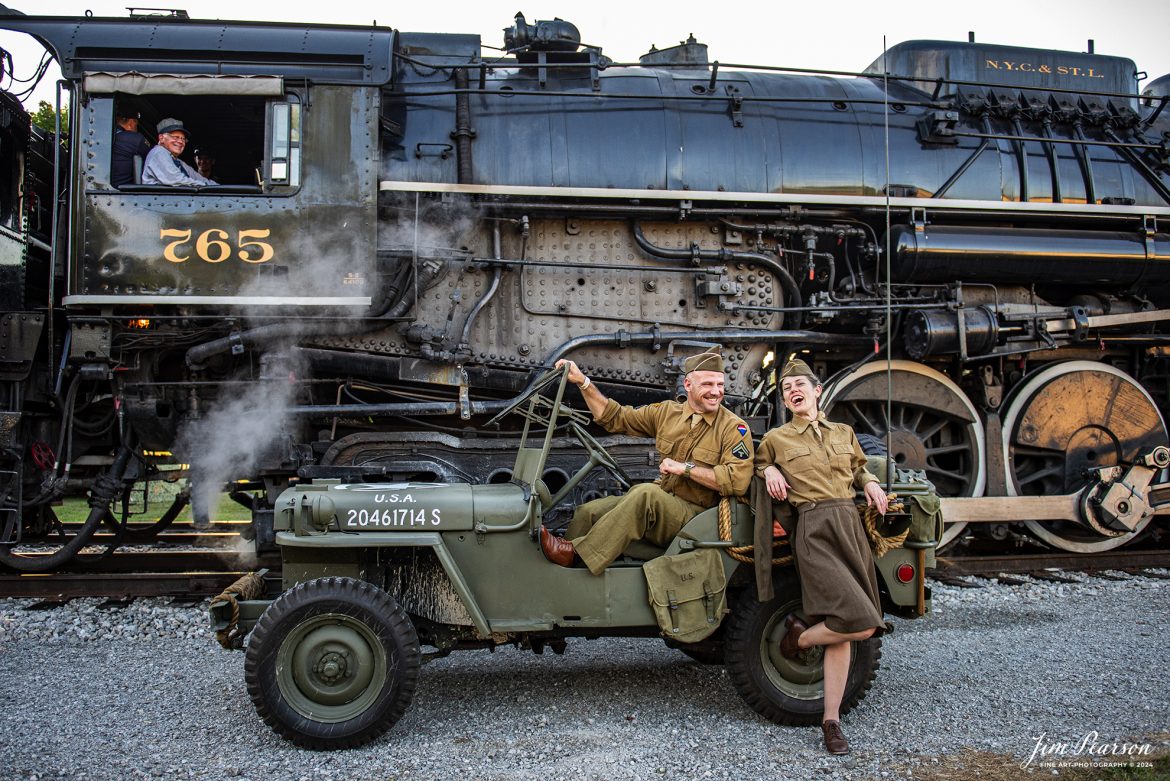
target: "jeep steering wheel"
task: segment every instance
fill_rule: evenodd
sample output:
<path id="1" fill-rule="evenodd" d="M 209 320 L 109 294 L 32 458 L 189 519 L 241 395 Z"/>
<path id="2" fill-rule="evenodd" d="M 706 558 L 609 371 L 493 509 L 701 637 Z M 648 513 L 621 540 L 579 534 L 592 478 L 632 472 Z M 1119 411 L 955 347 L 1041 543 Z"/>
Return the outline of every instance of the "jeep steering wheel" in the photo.
<path id="1" fill-rule="evenodd" d="M 621 483 L 621 487 L 625 490 L 629 488 L 632 482 L 624 470 L 600 443 L 583 427 L 572 421 L 569 425 L 569 429 L 585 449 L 591 460 L 608 471 Z"/>

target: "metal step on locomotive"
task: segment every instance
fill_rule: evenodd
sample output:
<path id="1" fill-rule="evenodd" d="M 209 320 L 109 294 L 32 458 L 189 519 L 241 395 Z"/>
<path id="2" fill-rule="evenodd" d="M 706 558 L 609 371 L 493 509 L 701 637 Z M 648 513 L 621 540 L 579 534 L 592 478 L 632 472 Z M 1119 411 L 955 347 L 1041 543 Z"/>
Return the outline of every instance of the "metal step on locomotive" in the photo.
<path id="1" fill-rule="evenodd" d="M 33 16 L 0 7 L 0 27 L 33 35 L 62 65 L 59 109 L 68 109 L 67 146 L 57 143 L 34 187 L 20 111 L 5 128 L 4 309 L 0 345 L 4 405 L 1 563 L 20 572 L 60 569 L 104 526 L 126 527 L 129 516 L 109 509 L 131 484 L 157 479 L 161 467 L 185 464 L 197 520 L 206 521 L 225 486 L 251 507 L 256 545 L 272 547 L 275 498 L 296 482 L 324 478 L 510 484 L 518 432 L 480 427 L 560 357 L 573 357 L 613 399 L 636 404 L 674 394 L 685 356 L 721 344 L 728 361 L 727 402 L 761 432 L 782 417 L 771 356 L 801 355 L 827 380 L 826 413 L 881 441 L 898 467 L 922 470 L 946 501 L 948 543 L 975 521 L 984 534 L 1088 553 L 1163 534 L 1160 446 L 1167 445 L 1170 181 L 1166 77 L 1139 91 L 1135 63 L 1121 56 L 942 41 L 902 42 L 857 74 L 714 63 L 694 38 L 631 63 L 615 63 L 564 21 L 515 22 L 505 33 L 505 54 L 483 55 L 479 35 L 401 32 L 392 28 L 196 20 L 180 12 L 119 18 Z M 161 118 L 182 118 L 195 145 L 216 152 L 216 186 L 193 188 L 111 183 L 114 120 L 129 111 L 147 135 Z M 602 443 L 635 480 L 653 476 L 653 442 L 608 437 Z M 540 477 L 555 496 L 575 472 L 580 448 L 560 437 Z M 600 472 L 578 482 L 549 513 L 554 522 L 577 503 L 621 488 Z M 62 495 L 89 491 L 92 510 L 83 524 L 60 525 L 53 509 Z"/>

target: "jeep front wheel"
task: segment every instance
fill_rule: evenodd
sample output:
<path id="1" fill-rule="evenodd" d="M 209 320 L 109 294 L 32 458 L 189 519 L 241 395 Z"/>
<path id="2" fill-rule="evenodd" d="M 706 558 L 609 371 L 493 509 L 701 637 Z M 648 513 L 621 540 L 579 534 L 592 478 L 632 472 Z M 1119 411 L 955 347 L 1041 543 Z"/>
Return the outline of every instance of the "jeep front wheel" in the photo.
<path id="1" fill-rule="evenodd" d="M 800 589 L 795 573 L 775 572 L 775 597 L 768 602 L 758 603 L 754 589 L 746 589 L 739 597 L 726 625 L 726 665 L 734 686 L 750 707 L 769 720 L 782 725 L 817 725 L 822 719 L 824 704 L 822 652 L 818 649 L 797 660 L 788 659 L 780 653 L 780 640 L 785 635 L 784 618 L 801 607 Z M 850 668 L 841 708 L 842 716 L 861 700 L 872 684 L 879 666 L 881 641 L 878 637 L 852 643 Z"/>
<path id="2" fill-rule="evenodd" d="M 372 584 L 347 578 L 331 577 L 301 583 L 283 594 L 266 609 L 250 636 L 245 659 L 245 678 L 250 695 L 262 719 L 281 736 L 309 749 L 353 748 L 378 738 L 402 717 L 412 700 L 417 683 L 421 656 L 417 635 L 407 615 L 390 595 Z"/>

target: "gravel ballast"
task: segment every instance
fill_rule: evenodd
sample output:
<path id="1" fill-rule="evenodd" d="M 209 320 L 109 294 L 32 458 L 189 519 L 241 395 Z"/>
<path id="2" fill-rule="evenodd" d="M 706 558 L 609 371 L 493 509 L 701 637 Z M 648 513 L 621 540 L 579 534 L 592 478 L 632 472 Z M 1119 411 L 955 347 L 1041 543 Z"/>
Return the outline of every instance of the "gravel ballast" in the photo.
<path id="1" fill-rule="evenodd" d="M 0 721 L 0 779 L 220 779 L 344 781 L 403 779 L 796 779 L 929 777 L 931 767 L 966 748 L 1004 755 L 1004 765 L 1026 762 L 1037 747 L 1066 743 L 1064 760 L 1089 760 L 1072 754 L 1088 735 L 1098 745 L 1131 741 L 1165 751 L 1170 678 L 1165 672 L 1170 624 L 1170 580 L 1135 576 L 1120 581 L 1079 575 L 1080 583 L 1033 582 L 967 589 L 935 584 L 933 614 L 922 620 L 896 620 L 896 631 L 884 639 L 882 666 L 872 692 L 842 723 L 855 751 L 844 759 L 823 753 L 819 729 L 778 727 L 756 716 L 740 699 L 722 668 L 701 665 L 654 639 L 570 640 L 565 656 L 508 649 L 460 652 L 424 665 L 414 706 L 385 737 L 360 749 L 329 753 L 306 752 L 280 739 L 259 720 L 244 688 L 242 653 L 219 649 L 206 625 L 206 606 L 173 606 L 162 600 L 137 600 L 126 608 L 102 609 L 100 599 L 77 600 L 50 610 L 27 610 L 34 600 L 0 600 L 0 672 L 6 684 Z"/>

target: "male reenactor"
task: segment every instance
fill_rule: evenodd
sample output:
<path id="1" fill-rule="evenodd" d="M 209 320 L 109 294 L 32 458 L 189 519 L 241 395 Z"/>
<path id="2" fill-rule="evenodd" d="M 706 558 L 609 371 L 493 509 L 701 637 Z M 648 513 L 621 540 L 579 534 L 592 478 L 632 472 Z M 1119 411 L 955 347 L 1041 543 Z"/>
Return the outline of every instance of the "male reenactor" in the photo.
<path id="1" fill-rule="evenodd" d="M 752 477 L 753 442 L 746 424 L 722 405 L 725 379 L 720 354 L 708 352 L 689 357 L 683 364 L 685 401 L 664 401 L 638 408 L 620 405 L 604 396 L 574 362 L 561 360 L 555 366 L 569 365 L 568 381 L 578 386 L 594 419 L 610 432 L 654 437 L 660 459 L 658 481 L 633 486 L 624 496 L 600 498 L 577 507 L 564 540 L 541 528 L 541 547 L 549 561 L 568 568 L 577 556 L 597 576 L 634 541 L 642 539 L 661 547 L 668 546 L 681 528 L 697 514 L 717 503 L 720 496 L 744 495 Z"/>

